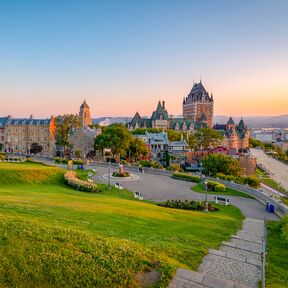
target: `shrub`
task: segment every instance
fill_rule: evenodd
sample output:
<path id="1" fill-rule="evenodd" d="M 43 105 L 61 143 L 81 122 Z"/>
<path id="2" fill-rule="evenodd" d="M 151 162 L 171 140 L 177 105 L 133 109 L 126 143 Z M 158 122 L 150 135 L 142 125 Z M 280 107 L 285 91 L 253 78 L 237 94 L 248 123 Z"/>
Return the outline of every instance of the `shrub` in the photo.
<path id="1" fill-rule="evenodd" d="M 69 186 L 77 190 L 87 192 L 99 192 L 98 187 L 97 189 L 97 184 L 91 182 L 80 180 L 81 179 L 77 178 L 77 175 L 75 171 L 67 171 L 65 175 L 64 176 L 64 182 Z"/>
<path id="2" fill-rule="evenodd" d="M 250 186 L 254 188 L 258 188 L 260 185 L 260 181 L 257 177 L 253 176 L 246 176 L 248 177 L 243 177 L 244 179 L 244 184 L 248 184 Z"/>
<path id="3" fill-rule="evenodd" d="M 195 200 L 187 201 L 189 200 L 184 201 L 176 200 L 167 200 L 167 201 L 160 203 L 156 204 L 159 206 L 170 208 L 180 209 L 187 210 L 204 210 L 205 203 L 203 202 L 205 201 L 193 201 Z M 208 210 L 211 211 L 219 211 L 219 209 L 213 206 L 209 203 L 208 206 Z"/>
<path id="4" fill-rule="evenodd" d="M 207 183 L 207 189 L 208 191 L 221 192 L 225 192 L 226 190 L 226 186 L 220 183 L 212 181 L 209 180 Z"/>
<path id="5" fill-rule="evenodd" d="M 176 179 L 179 179 L 187 181 L 199 183 L 201 180 L 201 178 L 199 176 L 183 173 L 176 172 L 172 174 L 172 177 Z"/>
<path id="6" fill-rule="evenodd" d="M 226 175 L 222 173 L 218 173 L 217 175 L 216 173 L 216 177 L 223 180 L 228 181 L 232 181 L 239 184 L 247 184 L 252 187 L 254 188 L 258 188 L 260 185 L 260 181 L 257 177 L 253 176 L 240 176 Z"/>
<path id="7" fill-rule="evenodd" d="M 157 162 L 153 160 L 152 161 L 146 160 L 142 160 L 139 162 L 141 166 L 145 167 L 149 167 L 161 169 L 164 167 Z"/>
<path id="8" fill-rule="evenodd" d="M 68 164 L 68 160 L 64 158 L 56 157 L 52 159 L 54 160 L 53 161 L 58 164 Z M 80 160 L 73 160 L 73 164 L 76 165 L 83 165 L 84 163 L 84 161 Z"/>

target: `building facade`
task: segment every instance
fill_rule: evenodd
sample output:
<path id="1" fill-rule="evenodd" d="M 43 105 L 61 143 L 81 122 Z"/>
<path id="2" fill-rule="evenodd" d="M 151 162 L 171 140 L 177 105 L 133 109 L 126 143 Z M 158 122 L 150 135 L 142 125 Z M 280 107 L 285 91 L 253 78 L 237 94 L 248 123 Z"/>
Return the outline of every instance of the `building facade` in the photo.
<path id="1" fill-rule="evenodd" d="M 208 92 L 205 89 L 201 81 L 199 82 L 201 83 L 194 83 L 192 88 L 188 96 L 183 99 L 183 117 L 191 119 L 195 122 L 199 122 L 203 114 L 205 115 L 208 127 L 212 128 L 213 124 L 214 104 L 213 95 L 209 96 Z"/>
<path id="2" fill-rule="evenodd" d="M 234 150 L 236 154 L 239 150 L 248 149 L 249 147 L 249 131 L 243 120 L 241 119 L 238 125 L 235 124 L 231 116 L 226 124 L 215 124 L 213 128 L 217 130 L 223 134 L 224 138 L 223 142 L 223 146 L 227 147 L 229 151 Z"/>
<path id="3" fill-rule="evenodd" d="M 165 107 L 165 103 L 163 100 L 161 105 L 161 102 L 159 101 L 155 111 L 152 114 L 151 118 L 142 118 L 137 111 L 136 115 L 132 118 L 131 122 L 127 124 L 128 130 L 133 130 L 139 128 L 155 128 L 165 130 L 170 129 L 178 131 L 187 132 L 193 133 L 195 129 L 203 127 L 207 127 L 207 118 L 203 113 L 200 118 L 196 121 L 190 118 L 174 118 L 170 117 Z"/>
<path id="4" fill-rule="evenodd" d="M 87 157 L 88 153 L 95 150 L 94 149 L 94 141 L 97 136 L 101 134 L 101 129 L 92 129 L 86 126 L 81 128 L 77 129 L 69 136 L 68 141 L 72 148 L 73 155 L 76 155 L 80 157 Z"/>
<path id="5" fill-rule="evenodd" d="M 92 121 L 90 113 L 90 108 L 86 102 L 86 100 L 84 100 L 84 101 L 80 107 L 79 117 L 81 122 L 82 127 L 88 126 L 92 124 Z"/>
<path id="6" fill-rule="evenodd" d="M 53 116 L 49 119 L 34 119 L 31 114 L 30 118 L 12 118 L 11 116 L 0 118 L 0 142 L 2 145 L 2 150 L 9 153 L 30 153 L 30 150 L 32 143 L 36 143 L 40 145 L 43 149 L 41 153 L 47 155 L 53 155 L 55 151 L 55 147 L 54 140 L 55 142 L 56 124 L 55 119 Z"/>

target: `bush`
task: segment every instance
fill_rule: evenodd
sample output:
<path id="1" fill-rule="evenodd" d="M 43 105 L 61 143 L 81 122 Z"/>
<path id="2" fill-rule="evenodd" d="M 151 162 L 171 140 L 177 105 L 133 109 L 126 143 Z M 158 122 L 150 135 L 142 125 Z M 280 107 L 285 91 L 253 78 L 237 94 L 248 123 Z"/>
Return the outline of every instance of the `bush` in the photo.
<path id="1" fill-rule="evenodd" d="M 176 172 L 172 174 L 172 177 L 176 179 L 179 179 L 187 181 L 199 183 L 201 182 L 201 178 L 199 176 L 183 173 Z"/>
<path id="2" fill-rule="evenodd" d="M 64 176 L 64 182 L 69 186 L 77 190 L 87 192 L 99 192 L 98 187 L 97 189 L 97 184 L 91 182 L 80 180 L 81 179 L 77 178 L 77 175 L 75 171 L 67 171 L 65 175 Z"/>
<path id="3" fill-rule="evenodd" d="M 254 188 L 258 188 L 260 185 L 260 181 L 257 177 L 253 176 L 240 176 L 226 175 L 222 173 L 218 173 L 217 175 L 216 173 L 216 177 L 222 180 L 227 181 L 232 181 L 236 183 L 244 185 L 244 184 L 248 184 L 250 186 Z"/>
<path id="4" fill-rule="evenodd" d="M 149 167 L 161 169 L 164 167 L 157 162 L 153 160 L 152 161 L 146 160 L 142 160 L 139 162 L 141 166 L 145 167 Z"/>
<path id="5" fill-rule="evenodd" d="M 53 161 L 58 164 L 68 164 L 68 160 L 64 158 L 56 157 L 52 159 L 54 160 Z M 84 163 L 84 161 L 80 160 L 73 160 L 73 164 L 76 165 L 83 165 Z"/>
<path id="6" fill-rule="evenodd" d="M 226 190 L 226 186 L 220 183 L 212 181 L 209 180 L 207 183 L 207 189 L 208 191 L 221 192 L 225 192 Z"/>
<path id="7" fill-rule="evenodd" d="M 254 188 L 258 188 L 260 185 L 260 181 L 257 177 L 253 176 L 246 176 L 248 177 L 243 177 L 244 179 L 244 184 L 248 184 L 250 186 Z"/>
<path id="8" fill-rule="evenodd" d="M 189 200 L 184 201 L 176 200 L 167 200 L 167 201 L 160 203 L 156 204 L 159 206 L 170 208 L 180 209 L 187 210 L 204 210 L 205 203 L 203 202 L 205 201 L 193 201 L 195 200 L 187 201 Z M 208 210 L 211 211 L 219 211 L 219 209 L 213 206 L 209 203 L 208 206 Z"/>

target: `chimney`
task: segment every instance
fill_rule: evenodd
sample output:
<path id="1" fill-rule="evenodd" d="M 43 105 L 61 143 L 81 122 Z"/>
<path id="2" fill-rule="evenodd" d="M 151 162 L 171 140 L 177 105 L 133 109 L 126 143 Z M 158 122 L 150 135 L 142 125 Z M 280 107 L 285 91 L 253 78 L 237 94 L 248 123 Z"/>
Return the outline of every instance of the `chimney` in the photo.
<path id="1" fill-rule="evenodd" d="M 162 101 L 162 108 L 165 109 L 165 101 Z"/>

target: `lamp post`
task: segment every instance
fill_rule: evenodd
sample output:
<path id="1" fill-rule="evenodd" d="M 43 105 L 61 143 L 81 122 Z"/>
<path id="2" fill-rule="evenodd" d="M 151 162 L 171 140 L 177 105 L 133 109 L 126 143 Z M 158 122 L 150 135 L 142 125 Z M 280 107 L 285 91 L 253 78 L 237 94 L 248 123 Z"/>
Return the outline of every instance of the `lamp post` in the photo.
<path id="1" fill-rule="evenodd" d="M 204 208 L 204 212 L 209 212 L 208 205 L 208 193 L 207 195 L 208 182 L 206 181 L 204 182 L 205 188 L 205 199 Z"/>
<path id="2" fill-rule="evenodd" d="M 111 181 L 110 174 L 111 167 L 110 163 L 111 163 L 109 160 L 108 165 L 108 187 L 110 191 L 111 189 Z"/>

